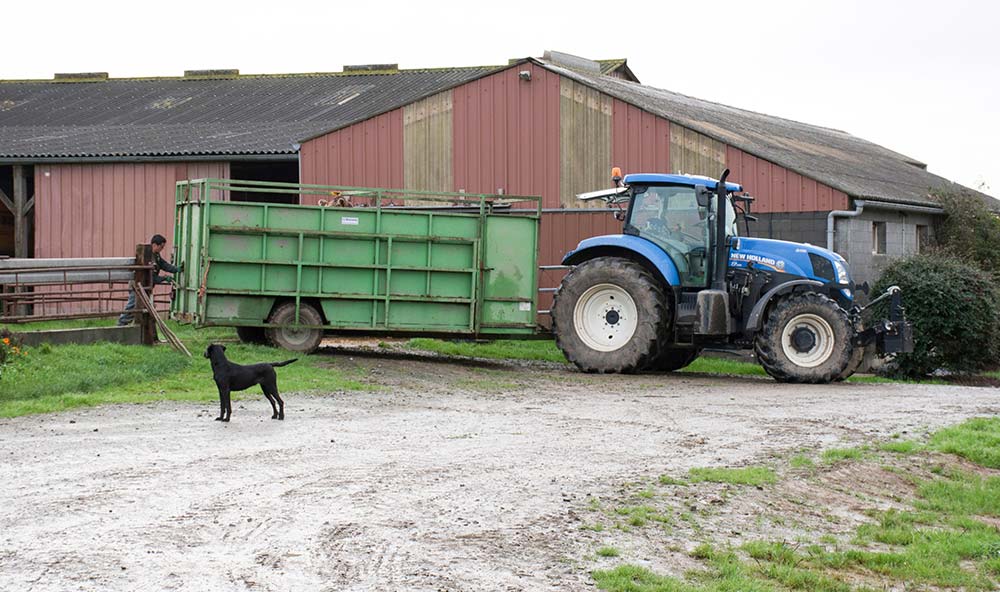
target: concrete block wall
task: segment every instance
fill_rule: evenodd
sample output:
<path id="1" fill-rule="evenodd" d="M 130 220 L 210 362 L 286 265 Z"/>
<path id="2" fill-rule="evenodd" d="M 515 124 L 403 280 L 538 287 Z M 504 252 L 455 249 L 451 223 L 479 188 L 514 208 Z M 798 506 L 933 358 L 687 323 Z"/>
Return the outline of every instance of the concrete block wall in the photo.
<path id="1" fill-rule="evenodd" d="M 891 260 L 918 252 L 918 241 L 917 226 L 926 226 L 928 230 L 928 238 L 933 242 L 934 228 L 934 217 L 924 214 L 871 209 L 865 211 L 861 216 L 854 218 L 837 218 L 835 226 L 835 250 L 845 257 L 850 264 L 852 275 L 858 282 L 867 281 L 874 283 Z M 874 222 L 884 222 L 886 226 L 885 254 L 874 253 L 873 234 L 873 226 Z"/>
<path id="2" fill-rule="evenodd" d="M 910 213 L 891 210 L 869 209 L 857 218 L 836 218 L 834 250 L 846 258 L 850 265 L 852 277 L 856 282 L 875 282 L 885 267 L 892 259 L 918 252 L 917 225 L 928 227 L 928 238 L 933 242 L 934 218 L 926 214 Z M 760 220 L 750 224 L 750 236 L 811 244 L 826 248 L 826 238 L 827 212 L 755 214 Z M 874 222 L 886 222 L 886 249 L 884 254 L 873 254 L 872 227 Z"/>
<path id="3" fill-rule="evenodd" d="M 758 217 L 758 221 L 750 224 L 750 236 L 764 238 L 811 244 L 825 247 L 826 219 L 826 212 L 802 212 L 793 213 L 753 214 Z M 740 231 L 744 232 L 742 225 Z"/>

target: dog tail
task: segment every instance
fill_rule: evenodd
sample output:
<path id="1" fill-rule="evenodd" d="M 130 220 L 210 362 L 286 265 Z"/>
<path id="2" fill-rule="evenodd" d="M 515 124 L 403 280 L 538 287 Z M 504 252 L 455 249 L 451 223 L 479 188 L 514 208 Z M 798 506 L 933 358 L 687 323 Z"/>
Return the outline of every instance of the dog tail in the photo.
<path id="1" fill-rule="evenodd" d="M 271 366 L 274 367 L 280 367 L 285 366 L 297 361 L 297 357 L 296 359 L 292 359 L 277 363 L 272 363 Z"/>

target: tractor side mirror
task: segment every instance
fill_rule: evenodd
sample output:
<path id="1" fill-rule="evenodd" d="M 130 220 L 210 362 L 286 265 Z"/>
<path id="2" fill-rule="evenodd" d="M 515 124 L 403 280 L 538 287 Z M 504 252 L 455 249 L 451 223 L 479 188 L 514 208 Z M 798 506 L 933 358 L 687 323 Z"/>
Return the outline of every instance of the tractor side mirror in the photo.
<path id="1" fill-rule="evenodd" d="M 697 203 L 700 208 L 707 208 L 711 205 L 711 200 L 715 193 L 709 190 L 706 186 L 698 185 L 695 189 Z"/>

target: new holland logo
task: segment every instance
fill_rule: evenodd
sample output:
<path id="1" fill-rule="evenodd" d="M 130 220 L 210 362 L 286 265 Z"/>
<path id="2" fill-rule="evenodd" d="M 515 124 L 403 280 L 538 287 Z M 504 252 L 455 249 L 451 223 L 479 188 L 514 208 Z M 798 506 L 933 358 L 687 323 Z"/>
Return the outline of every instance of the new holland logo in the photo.
<path id="1" fill-rule="evenodd" d="M 777 271 L 783 271 L 786 265 L 785 261 L 750 253 L 745 253 L 735 252 L 730 254 L 730 262 L 738 264 L 742 262 L 751 263 L 773 269 Z"/>

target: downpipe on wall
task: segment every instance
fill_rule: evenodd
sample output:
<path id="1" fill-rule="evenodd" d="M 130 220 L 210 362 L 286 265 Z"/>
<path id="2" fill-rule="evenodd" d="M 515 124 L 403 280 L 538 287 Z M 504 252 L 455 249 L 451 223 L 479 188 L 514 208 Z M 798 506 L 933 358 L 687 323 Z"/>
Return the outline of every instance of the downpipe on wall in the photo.
<path id="1" fill-rule="evenodd" d="M 878 208 L 902 212 L 911 212 L 928 214 L 933 215 L 940 215 L 944 214 L 943 208 L 938 207 L 904 204 L 872 202 L 863 200 L 855 200 L 856 210 L 839 210 L 831 211 L 827 217 L 827 243 L 826 248 L 834 252 L 835 222 L 835 218 L 851 218 L 859 216 L 862 214 L 866 206 L 871 209 Z"/>

